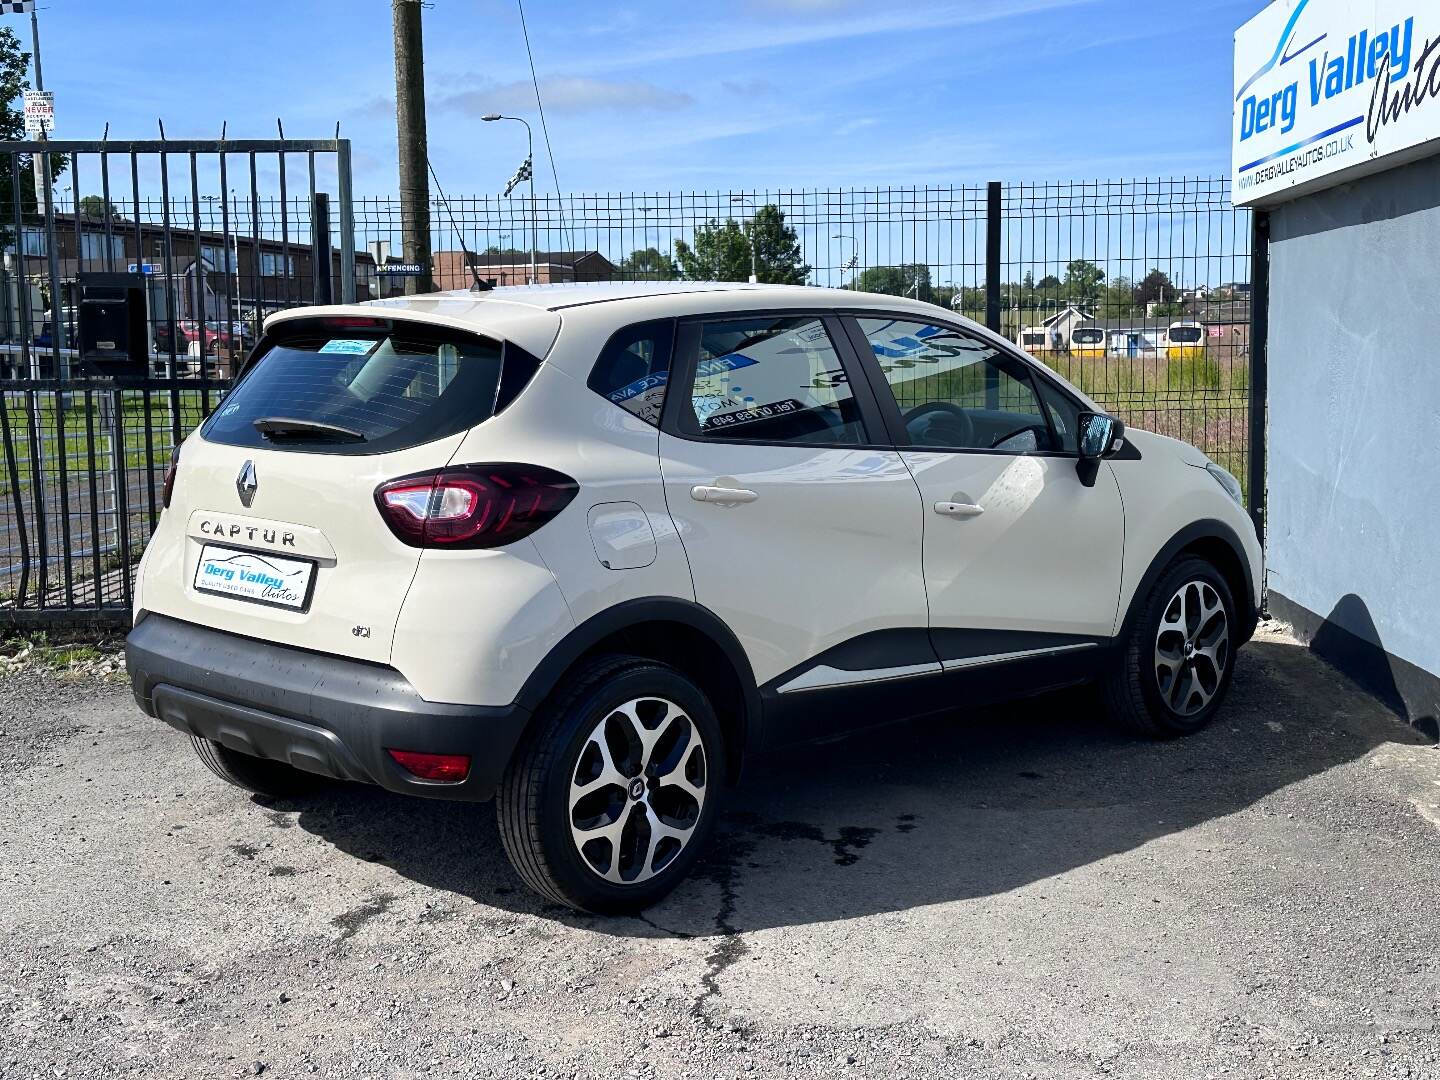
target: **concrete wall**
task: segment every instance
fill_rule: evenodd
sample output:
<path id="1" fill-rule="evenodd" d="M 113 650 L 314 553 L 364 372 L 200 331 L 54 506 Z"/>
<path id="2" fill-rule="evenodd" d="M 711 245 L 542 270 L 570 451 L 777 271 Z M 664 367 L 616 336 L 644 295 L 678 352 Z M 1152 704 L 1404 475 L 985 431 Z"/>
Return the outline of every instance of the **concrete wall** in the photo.
<path id="1" fill-rule="evenodd" d="M 1330 647 L 1388 657 L 1393 707 L 1428 729 L 1440 713 L 1440 157 L 1433 157 L 1349 185 L 1298 199 L 1271 212 L 1270 390 L 1268 567 L 1278 615 L 1290 615 Z"/>

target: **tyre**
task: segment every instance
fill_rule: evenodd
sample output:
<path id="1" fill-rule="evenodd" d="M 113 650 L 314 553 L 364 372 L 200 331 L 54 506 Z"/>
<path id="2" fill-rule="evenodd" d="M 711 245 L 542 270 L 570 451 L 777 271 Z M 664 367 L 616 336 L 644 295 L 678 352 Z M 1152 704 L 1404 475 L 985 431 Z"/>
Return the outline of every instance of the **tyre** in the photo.
<path id="1" fill-rule="evenodd" d="M 296 769 L 285 763 L 259 758 L 230 749 L 217 742 L 197 736 L 192 736 L 192 744 L 199 758 L 211 772 L 232 785 L 261 796 L 271 798 L 293 797 L 314 791 L 325 783 L 324 779 Z"/>
<path id="2" fill-rule="evenodd" d="M 1120 657 L 1104 685 L 1107 706 L 1114 717 L 1129 729 L 1154 737 L 1169 737 L 1197 732 L 1213 719 L 1229 688 L 1234 667 L 1236 618 L 1234 598 L 1224 578 L 1212 564 L 1195 556 L 1183 556 L 1169 566 L 1150 589 L 1121 643 Z"/>
<path id="3" fill-rule="evenodd" d="M 538 894 L 575 909 L 598 914 L 632 913 L 644 909 L 668 894 L 689 872 L 713 833 L 725 771 L 723 738 L 714 711 L 701 689 L 674 668 L 644 659 L 618 656 L 598 659 L 572 673 L 536 719 L 534 727 L 508 767 L 496 801 L 499 830 L 508 857 L 522 879 Z"/>

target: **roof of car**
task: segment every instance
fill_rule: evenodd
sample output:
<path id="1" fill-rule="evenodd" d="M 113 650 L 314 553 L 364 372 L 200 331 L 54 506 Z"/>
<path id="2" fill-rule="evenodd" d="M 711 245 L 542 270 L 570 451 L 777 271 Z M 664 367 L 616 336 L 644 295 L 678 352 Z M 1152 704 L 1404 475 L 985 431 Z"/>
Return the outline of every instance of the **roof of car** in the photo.
<path id="1" fill-rule="evenodd" d="M 288 309 L 273 314 L 266 319 L 266 330 L 281 322 L 299 318 L 360 315 L 381 308 L 408 312 L 426 321 L 468 331 L 481 330 L 485 335 L 513 342 L 538 357 L 546 357 L 557 336 L 565 309 L 586 309 L 581 323 L 595 322 L 612 329 L 629 321 L 734 311 L 804 309 L 873 310 L 879 313 L 913 313 L 921 317 L 945 310 L 933 304 L 906 297 L 810 286 L 714 282 L 653 281 L 649 282 L 587 282 L 498 287 L 482 291 L 463 289 L 366 301 L 357 304 Z M 946 312 L 947 319 L 967 324 L 972 332 L 1012 347 L 1013 343 L 955 313 Z M 1092 408 L 1100 408 L 1062 376 L 1048 370 Z"/>
<path id="2" fill-rule="evenodd" d="M 458 300 L 468 300 L 480 305 L 511 303 L 549 311 L 608 302 L 674 296 L 713 295 L 721 308 L 742 308 L 762 300 L 771 304 L 778 299 L 787 304 L 835 306 L 848 303 L 863 304 L 882 300 L 909 308 L 918 302 L 907 298 L 843 291 L 824 287 L 721 282 L 643 281 L 639 282 L 590 282 L 503 286 L 484 291 L 466 289 L 370 301 L 371 306 L 391 306 L 422 310 L 442 301 L 452 304 Z"/>

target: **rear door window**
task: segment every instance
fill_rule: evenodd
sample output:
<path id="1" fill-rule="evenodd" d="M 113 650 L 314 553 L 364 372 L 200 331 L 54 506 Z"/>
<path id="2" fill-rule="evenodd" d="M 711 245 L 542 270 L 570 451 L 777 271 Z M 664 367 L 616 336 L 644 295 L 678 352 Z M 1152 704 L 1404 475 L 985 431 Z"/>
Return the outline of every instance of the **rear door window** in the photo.
<path id="1" fill-rule="evenodd" d="M 201 430 L 206 441 L 238 446 L 336 454 L 377 454 L 409 448 L 466 430 L 494 415 L 502 395 L 505 363 L 512 361 L 533 373 L 534 361 L 523 354 L 510 358 L 501 343 L 422 325 L 397 323 L 375 327 L 330 327 L 306 324 L 284 329 L 251 366 Z"/>
<path id="2" fill-rule="evenodd" d="M 850 388 L 847 374 L 823 321 L 819 317 L 759 316 L 701 323 L 691 327 L 686 367 L 694 373 L 689 393 L 678 413 L 680 432 L 705 439 L 840 446 L 864 444 L 868 439 L 858 403 Z"/>

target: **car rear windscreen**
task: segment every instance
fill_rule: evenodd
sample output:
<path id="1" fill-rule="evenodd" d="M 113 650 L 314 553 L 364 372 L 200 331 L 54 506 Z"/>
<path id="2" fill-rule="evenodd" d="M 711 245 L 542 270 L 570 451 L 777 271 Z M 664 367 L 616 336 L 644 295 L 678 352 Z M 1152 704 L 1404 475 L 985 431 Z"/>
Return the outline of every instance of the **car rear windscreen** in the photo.
<path id="1" fill-rule="evenodd" d="M 404 449 L 449 436 L 482 422 L 496 413 L 505 359 L 500 343 L 417 324 L 392 326 L 327 328 L 304 323 L 293 329 L 282 328 L 251 362 L 243 376 L 201 430 L 206 441 L 239 446 L 337 454 L 376 454 Z"/>

